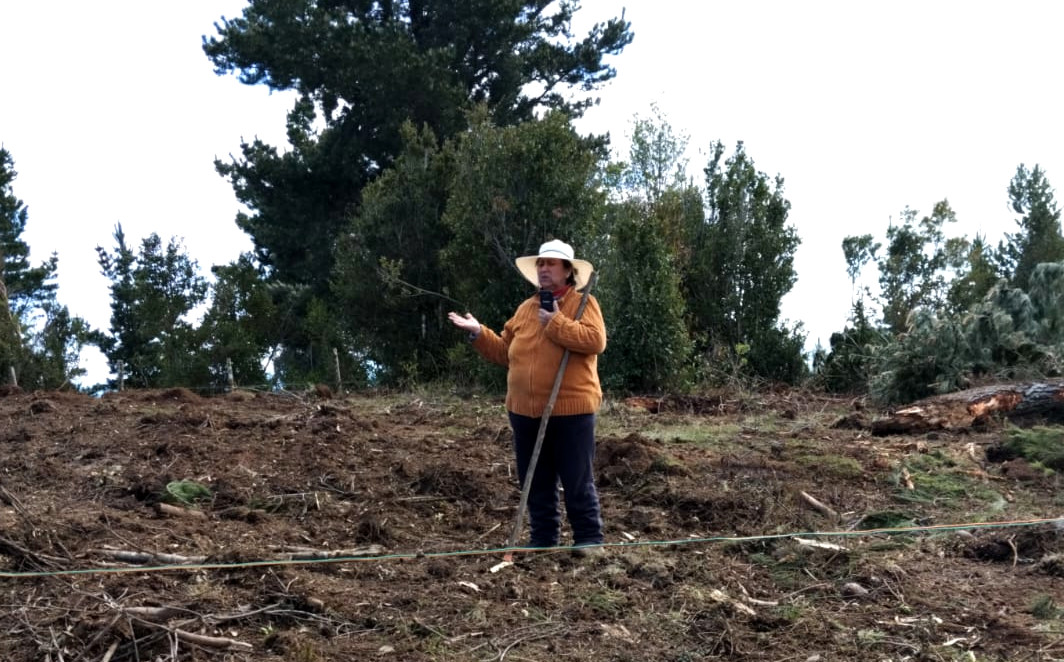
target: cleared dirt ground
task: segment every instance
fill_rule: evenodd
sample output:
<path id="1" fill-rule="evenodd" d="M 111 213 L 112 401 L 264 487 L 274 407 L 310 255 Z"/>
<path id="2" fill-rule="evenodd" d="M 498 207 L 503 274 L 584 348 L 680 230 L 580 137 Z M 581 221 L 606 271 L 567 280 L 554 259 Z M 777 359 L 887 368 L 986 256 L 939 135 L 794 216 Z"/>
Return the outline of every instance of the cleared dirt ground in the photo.
<path id="1" fill-rule="evenodd" d="M 426 660 L 613 660 L 617 661 L 762 660 L 1064 660 L 1064 537 L 1054 521 L 1062 513 L 1059 476 L 1023 462 L 989 463 L 986 454 L 1006 433 L 1002 430 L 873 438 L 864 424 L 876 415 L 850 401 L 792 392 L 661 398 L 635 406 L 608 400 L 599 418 L 598 478 L 609 544 L 601 554 L 578 558 L 568 550 L 516 554 L 513 565 L 499 567 L 519 498 L 502 398 L 420 394 L 320 396 L 239 392 L 206 399 L 186 390 L 112 393 L 100 399 L 69 393 L 8 393 L 0 399 L 0 661 Z"/>

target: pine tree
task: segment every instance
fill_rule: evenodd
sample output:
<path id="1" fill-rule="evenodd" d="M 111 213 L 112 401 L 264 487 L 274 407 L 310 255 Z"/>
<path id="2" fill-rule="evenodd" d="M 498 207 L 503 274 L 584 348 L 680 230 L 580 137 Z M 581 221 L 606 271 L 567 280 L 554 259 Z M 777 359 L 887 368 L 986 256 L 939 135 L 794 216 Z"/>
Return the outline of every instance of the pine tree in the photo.
<path id="1" fill-rule="evenodd" d="M 794 228 L 786 223 L 790 205 L 783 194 L 783 179 L 777 176 L 774 181 L 758 171 L 740 141 L 733 155 L 722 164 L 724 146 L 718 142 L 713 145 L 712 155 L 706 170 L 706 204 L 709 211 L 705 224 L 692 230 L 691 258 L 684 287 L 696 334 L 706 339 L 708 354 L 720 353 L 733 358 L 736 348 L 749 347 L 747 361 L 754 373 L 768 378 L 795 381 L 804 377 L 801 328 L 786 329 L 779 326 L 780 301 L 797 280 L 793 265 L 795 251 L 800 241 Z"/>
<path id="2" fill-rule="evenodd" d="M 203 341 L 187 318 L 188 314 L 206 299 L 207 283 L 199 274 L 197 263 L 186 254 L 178 241 L 172 238 L 165 247 L 157 234 L 153 233 L 142 240 L 139 252 L 135 253 L 127 243 L 120 223 L 113 232 L 116 243 L 114 253 L 98 246 L 96 250 L 103 275 L 111 281 L 111 316 L 110 335 L 100 337 L 98 342 L 113 372 L 117 375 L 120 361 L 130 384 L 141 387 L 186 386 L 204 386 L 209 385 L 208 362 L 202 350 Z"/>
<path id="3" fill-rule="evenodd" d="M 216 280 L 211 288 L 211 301 L 200 327 L 200 335 L 206 340 L 204 349 L 208 352 L 212 383 L 220 387 L 226 386 L 228 381 L 227 364 L 232 366 L 234 379 L 237 385 L 260 385 L 267 382 L 265 363 L 269 360 L 272 347 L 270 343 L 275 328 L 281 321 L 267 284 L 263 281 L 251 255 L 245 253 L 231 264 L 211 267 Z"/>
<path id="4" fill-rule="evenodd" d="M 326 324 L 330 338 L 358 333 L 367 316 L 335 317 L 335 311 L 350 309 L 334 301 L 333 275 L 349 266 L 336 263 L 340 243 L 350 255 L 361 251 L 346 234 L 352 216 L 370 217 L 360 207 L 367 198 L 366 187 L 394 165 L 405 143 L 400 128 L 408 122 L 446 142 L 469 130 L 469 112 L 484 106 L 496 126 L 510 126 L 533 119 L 549 108 L 576 116 L 595 101 L 586 95 L 616 74 L 603 58 L 620 52 L 632 39 L 627 21 L 615 19 L 594 25 L 584 38 L 574 39 L 569 29 L 577 4 L 539 0 L 464 3 L 441 0 L 364 3 L 252 0 L 239 18 L 217 25 L 217 35 L 204 40 L 204 49 L 219 73 L 236 72 L 243 83 L 297 92 L 298 98 L 288 116 L 289 148 L 281 150 L 258 140 L 242 144 L 240 156 L 215 165 L 250 212 L 238 214 L 237 224 L 253 238 L 256 258 L 279 295 L 275 301 L 287 321 L 273 340 L 283 350 L 277 366 L 312 370 Z M 435 347 L 410 364 L 417 374 L 433 362 L 441 370 Z M 331 320 L 317 318 L 315 331 L 305 327 L 314 300 Z M 439 320 L 425 314 L 416 326 L 437 324 Z M 447 229 L 429 227 L 421 235 L 433 236 Z M 418 218 L 430 223 L 438 213 Z M 414 267 L 408 254 L 403 269 Z M 377 269 L 377 250 L 370 269 Z"/>
<path id="5" fill-rule="evenodd" d="M 657 392 L 686 389 L 693 383 L 692 343 L 686 324 L 686 303 L 683 297 L 681 275 L 690 252 L 687 247 L 687 230 L 704 220 L 701 192 L 686 178 L 687 136 L 676 133 L 656 105 L 650 118 L 636 116 L 632 123 L 628 161 L 608 165 L 604 177 L 609 198 L 597 252 L 602 258 L 598 266 L 601 275 L 597 295 L 608 322 L 609 346 L 599 365 L 604 386 L 618 391 Z"/>
<path id="6" fill-rule="evenodd" d="M 960 259 L 952 263 L 957 275 L 949 282 L 946 298 L 947 310 L 953 314 L 963 314 L 971 309 L 981 301 L 1001 278 L 997 268 L 994 251 L 986 242 L 984 236 L 978 235 L 970 242 L 964 240 L 960 245 Z"/>
<path id="7" fill-rule="evenodd" d="M 1055 201 L 1053 191 L 1041 168 L 1037 165 L 1030 171 L 1021 163 L 1008 189 L 1011 209 L 1020 216 L 1015 220 L 1019 230 L 1014 233 L 1006 234 L 1005 240 L 999 244 L 998 252 L 1002 272 L 1014 287 L 1025 289 L 1029 278 L 1037 264 L 1045 262 L 1056 262 L 1064 259 L 1064 235 L 1062 235 L 1060 211 Z"/>
<path id="8" fill-rule="evenodd" d="M 85 372 L 78 365 L 81 347 L 86 343 L 90 329 L 84 320 L 70 315 L 69 310 L 56 301 L 58 256 L 54 254 L 38 266 L 30 266 L 30 248 L 22 237 L 28 221 L 28 209 L 13 193 L 13 183 L 17 175 L 11 155 L 0 147 L 0 282 L 0 371 L 0 382 L 7 380 L 13 368 L 20 385 L 35 388 L 59 388 Z"/>
<path id="9" fill-rule="evenodd" d="M 610 210 L 610 251 L 600 266 L 601 277 L 599 299 L 609 324 L 609 346 L 601 361 L 600 370 L 604 387 L 623 392 L 660 393 L 688 388 L 691 382 L 690 358 L 693 348 L 684 320 L 685 308 L 676 261 L 661 230 L 661 220 L 656 213 L 665 198 L 680 194 L 680 191 L 662 191 L 655 205 L 647 205 L 638 200 L 614 204 Z"/>
<path id="10" fill-rule="evenodd" d="M 253 237 L 257 259 L 280 281 L 311 286 L 315 295 L 326 295 L 333 262 L 332 247 L 359 203 L 363 188 L 393 164 L 402 147 L 401 125 L 426 126 L 442 141 L 468 129 L 467 113 L 479 104 L 488 108 L 494 123 L 503 126 L 530 120 L 542 109 L 558 109 L 577 116 L 595 100 L 588 98 L 569 99 L 570 93 L 591 91 L 616 74 L 603 58 L 620 52 L 632 39 L 627 21 L 613 19 L 595 25 L 583 39 L 574 40 L 569 29 L 578 5 L 569 1 L 473 2 L 438 0 L 370 3 L 252 0 L 239 18 L 218 24 L 216 36 L 204 40 L 204 51 L 220 73 L 237 72 L 242 83 L 266 85 L 275 90 L 294 90 L 299 96 L 288 118 L 290 149 L 283 152 L 258 140 L 242 145 L 242 158 L 216 164 L 220 173 L 231 180 L 238 197 L 253 213 L 239 215 L 237 223 Z"/>

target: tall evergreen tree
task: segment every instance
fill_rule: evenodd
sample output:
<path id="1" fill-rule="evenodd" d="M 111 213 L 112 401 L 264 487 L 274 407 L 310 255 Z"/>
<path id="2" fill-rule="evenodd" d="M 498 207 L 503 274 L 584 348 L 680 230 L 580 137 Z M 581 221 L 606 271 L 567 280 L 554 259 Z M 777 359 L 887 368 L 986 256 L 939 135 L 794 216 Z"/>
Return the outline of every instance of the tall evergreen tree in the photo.
<path id="1" fill-rule="evenodd" d="M 30 266 L 30 248 L 22 238 L 28 219 L 28 209 L 14 194 L 13 183 L 17 175 L 11 154 L 0 147 L 0 283 L 0 382 L 7 380 L 10 369 L 14 368 L 19 383 L 34 388 L 56 388 L 67 384 L 85 372 L 78 365 L 81 349 L 87 340 L 89 329 L 83 319 L 69 315 L 69 310 L 56 300 L 58 256 L 54 254 L 38 266 Z"/>
<path id="2" fill-rule="evenodd" d="M 826 353 L 819 347 L 815 356 L 813 368 L 820 385 L 829 392 L 846 393 L 859 393 L 867 391 L 869 378 L 877 347 L 887 342 L 889 336 L 881 326 L 876 324 L 867 311 L 867 303 L 873 298 L 867 286 L 858 287 L 857 282 L 864 267 L 877 259 L 877 254 L 882 245 L 869 234 L 845 237 L 842 242 L 842 248 L 847 266 L 847 274 L 851 280 L 852 308 L 848 323 L 842 331 L 832 333 L 829 340 L 830 352 Z"/>
<path id="3" fill-rule="evenodd" d="M 520 301 L 531 294 L 514 266 L 514 258 L 534 251 L 544 241 L 555 236 L 572 242 L 584 256 L 595 235 L 595 222 L 601 214 L 602 195 L 592 184 L 602 153 L 599 140 L 579 137 L 563 113 L 550 113 L 542 119 L 505 127 L 494 124 L 486 112 L 479 112 L 469 131 L 439 147 L 431 130 L 404 129 L 406 146 L 394 166 L 366 189 L 363 206 L 339 241 L 332 285 L 343 317 L 351 320 L 353 343 L 347 350 L 373 365 L 379 380 L 392 384 L 434 379 L 452 373 L 455 359 L 480 376 L 488 373 L 484 363 L 453 355 L 454 329 L 446 319 L 447 310 L 473 311 L 481 321 L 499 329 Z"/>
<path id="4" fill-rule="evenodd" d="M 1001 278 L 996 261 L 995 252 L 982 235 L 978 235 L 969 242 L 965 240 L 959 244 L 961 251 L 953 266 L 957 272 L 948 284 L 948 291 L 946 295 L 947 310 L 953 314 L 962 314 L 970 310 L 980 302 L 998 282 Z"/>
<path id="5" fill-rule="evenodd" d="M 653 209 L 637 199 L 611 205 L 609 212 L 610 251 L 599 266 L 602 276 L 598 296 L 608 323 L 609 345 L 602 358 L 600 369 L 604 386 L 613 390 L 633 392 L 664 392 L 688 387 L 691 379 L 689 362 L 693 347 L 685 323 L 685 304 L 681 292 L 679 272 Z"/>
<path id="6" fill-rule="evenodd" d="M 1061 214 L 1044 171 L 1037 165 L 1030 171 L 1021 163 L 1009 186 L 1008 191 L 1011 209 L 1020 216 L 1016 220 L 1019 231 L 1007 234 L 1004 241 L 1000 243 L 998 253 L 1003 271 L 1012 286 L 1024 289 L 1035 266 L 1040 263 L 1056 262 L 1064 259 L 1064 238 L 1061 227 Z"/>
<path id="7" fill-rule="evenodd" d="M 681 276 L 688 254 L 686 230 L 704 220 L 701 194 L 685 175 L 687 137 L 676 133 L 656 106 L 650 118 L 636 116 L 632 125 L 628 162 L 612 164 L 609 169 L 617 173 L 613 202 L 609 204 L 601 234 L 605 238 L 599 270 L 602 276 L 597 293 L 609 326 L 609 346 L 599 366 L 604 385 L 611 389 L 638 392 L 659 392 L 687 387 L 692 379 L 690 359 L 694 347 L 686 326 L 686 306 L 681 287 Z"/>
<path id="8" fill-rule="evenodd" d="M 647 203 L 652 205 L 667 191 L 681 189 L 687 185 L 685 152 L 688 145 L 688 136 L 675 131 L 656 104 L 652 109 L 652 118 L 636 116 L 632 124 L 628 162 L 623 165 L 623 185 L 626 190 L 640 197 Z"/>
<path id="9" fill-rule="evenodd" d="M 241 82 L 299 93 L 288 122 L 291 149 L 283 153 L 257 140 L 242 146 L 242 158 L 216 165 L 232 181 L 238 197 L 253 213 L 238 216 L 238 224 L 253 237 L 257 257 L 279 281 L 310 285 L 318 295 L 327 292 L 333 244 L 359 202 L 363 187 L 392 164 L 401 147 L 400 126 L 406 121 L 427 126 L 442 140 L 466 128 L 466 112 L 478 103 L 488 107 L 496 124 L 505 125 L 531 119 L 538 108 L 556 108 L 579 114 L 592 100 L 569 100 L 565 94 L 573 89 L 592 90 L 615 75 L 602 58 L 620 52 L 632 39 L 627 21 L 615 19 L 594 26 L 585 38 L 573 42 L 568 30 L 578 5 L 570 0 L 481 0 L 455 3 L 449 0 L 366 2 L 328 2 L 321 0 L 253 0 L 239 18 L 216 25 L 218 35 L 204 41 L 204 49 L 219 73 L 239 72 Z"/>
<path id="10" fill-rule="evenodd" d="M 716 141 L 706 170 L 706 202 L 709 212 L 704 226 L 693 231 L 692 259 L 685 288 L 696 331 L 707 340 L 707 349 L 731 354 L 741 346 L 749 346 L 749 360 L 755 373 L 768 377 L 792 381 L 802 377 L 801 335 L 799 329 L 785 329 L 779 326 L 780 301 L 797 280 L 793 265 L 795 251 L 800 241 L 794 228 L 786 224 L 790 204 L 783 195 L 783 180 L 778 176 L 773 183 L 757 169 L 740 142 L 732 155 L 722 163 L 725 147 Z"/>
<path id="11" fill-rule="evenodd" d="M 55 278 L 58 265 L 58 257 L 54 255 L 37 267 L 31 266 L 29 258 L 30 248 L 22 237 L 28 220 L 28 210 L 22 201 L 17 198 L 13 191 L 13 183 L 17 176 L 10 153 L 0 147 L 0 254 L 3 258 L 1 275 L 12 314 L 20 320 L 31 310 L 54 300 L 56 288 Z"/>
<path id="12" fill-rule="evenodd" d="M 847 274 L 851 281 L 851 289 L 854 296 L 855 302 L 863 299 L 867 289 L 858 292 L 857 281 L 863 268 L 870 262 L 876 260 L 876 255 L 881 246 L 880 242 L 875 242 L 871 233 L 866 235 L 845 237 L 842 242 L 842 247 L 847 267 Z"/>
<path id="13" fill-rule="evenodd" d="M 438 257 L 451 235 L 440 221 L 454 175 L 449 148 L 441 150 L 432 131 L 426 128 L 418 132 L 410 123 L 403 127 L 405 146 L 391 168 L 366 188 L 362 206 L 338 241 L 332 283 L 341 319 L 350 320 L 351 341 L 345 348 L 345 359 L 375 364 L 378 380 L 388 383 L 425 381 L 440 377 L 446 369 L 445 351 L 455 339 L 443 316 L 454 304 L 441 296 L 449 286 Z"/>
<path id="14" fill-rule="evenodd" d="M 172 238 L 165 247 L 157 234 L 153 233 L 142 240 L 139 252 L 135 253 L 127 243 L 120 223 L 113 234 L 117 245 L 113 253 L 99 246 L 96 250 L 103 275 L 111 281 L 111 333 L 98 341 L 112 371 L 117 374 L 119 361 L 131 384 L 142 387 L 185 386 L 206 386 L 210 383 L 206 358 L 201 351 L 202 341 L 187 318 L 188 314 L 205 300 L 208 284 L 198 273 L 197 263 L 185 253 L 179 242 Z"/>
<path id="15" fill-rule="evenodd" d="M 530 287 L 513 265 L 516 257 L 535 253 L 543 242 L 556 237 L 570 243 L 579 254 L 594 263 L 600 256 L 593 253 L 605 199 L 596 179 L 606 156 L 599 140 L 578 135 L 565 114 L 557 112 L 548 114 L 542 119 L 508 127 L 496 125 L 481 115 L 471 130 L 455 141 L 454 178 L 442 221 L 452 234 L 440 258 L 454 297 L 468 304 L 482 322 L 499 329 L 520 301 L 531 295 Z"/>
<path id="16" fill-rule="evenodd" d="M 616 74 L 603 57 L 618 53 L 633 39 L 626 21 L 614 19 L 594 26 L 583 39 L 574 40 L 568 31 L 577 5 L 573 0 L 478 0 L 464 3 L 447 0 L 367 2 L 337 2 L 318 0 L 252 0 L 239 19 L 221 21 L 216 36 L 204 40 L 204 49 L 219 73 L 237 72 L 241 81 L 299 94 L 287 120 L 290 148 L 283 151 L 257 140 L 241 145 L 241 156 L 215 165 L 251 213 L 239 213 L 236 223 L 252 237 L 256 258 L 275 287 L 275 304 L 287 313 L 274 341 L 285 349 L 277 366 L 313 372 L 326 325 L 334 339 L 366 318 L 317 320 L 315 331 L 304 326 L 313 305 L 328 316 L 336 311 L 329 285 L 338 243 L 351 215 L 358 214 L 364 188 L 393 164 L 402 146 L 401 126 L 406 122 L 429 129 L 441 141 L 457 135 L 468 127 L 467 113 L 478 104 L 488 108 L 494 122 L 501 126 L 531 120 L 540 109 L 562 109 L 576 115 L 593 102 L 589 97 L 569 98 L 570 92 L 588 93 Z"/>
<path id="17" fill-rule="evenodd" d="M 0 361 L 0 381 L 7 381 L 10 370 L 17 369 L 16 364 L 23 354 L 21 325 L 14 308 L 13 293 L 9 288 L 8 283 L 14 283 L 20 262 L 18 251 L 26 245 L 20 239 L 21 232 L 25 225 L 27 213 L 21 200 L 14 196 L 12 189 L 12 183 L 16 176 L 13 166 L 13 162 L 8 152 L 0 147 L 0 268 Z"/>
<path id="18" fill-rule="evenodd" d="M 211 267 L 216 280 L 211 288 L 211 302 L 200 326 L 200 334 L 205 340 L 204 349 L 208 352 L 212 383 L 223 386 L 228 382 L 227 363 L 232 366 L 234 380 L 239 385 L 262 385 L 267 381 L 266 364 L 270 358 L 272 331 L 280 322 L 278 313 L 267 284 L 263 281 L 251 255 L 245 253 L 231 264 Z"/>

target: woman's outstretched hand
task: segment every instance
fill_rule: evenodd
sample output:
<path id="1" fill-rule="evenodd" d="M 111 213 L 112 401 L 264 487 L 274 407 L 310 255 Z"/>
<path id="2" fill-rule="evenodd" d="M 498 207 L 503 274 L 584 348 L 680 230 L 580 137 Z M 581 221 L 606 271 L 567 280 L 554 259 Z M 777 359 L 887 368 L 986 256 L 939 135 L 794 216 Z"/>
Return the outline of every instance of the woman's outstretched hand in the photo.
<path id="1" fill-rule="evenodd" d="M 481 325 L 471 314 L 467 313 L 464 316 L 452 311 L 448 313 L 448 317 L 455 326 L 471 334 L 475 334 L 479 333 Z"/>

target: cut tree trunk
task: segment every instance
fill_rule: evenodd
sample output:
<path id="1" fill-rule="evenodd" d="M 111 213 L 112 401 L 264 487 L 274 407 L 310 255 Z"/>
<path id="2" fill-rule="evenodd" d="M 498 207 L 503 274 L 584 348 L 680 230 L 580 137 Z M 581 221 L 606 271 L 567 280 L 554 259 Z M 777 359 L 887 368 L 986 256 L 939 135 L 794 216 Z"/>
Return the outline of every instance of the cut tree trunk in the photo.
<path id="1" fill-rule="evenodd" d="M 990 385 L 923 399 L 871 423 L 871 431 L 878 436 L 893 434 L 919 433 L 935 430 L 959 430 L 983 427 L 997 420 L 1007 420 L 1018 425 L 1064 422 L 1064 379 L 1044 381 Z"/>

